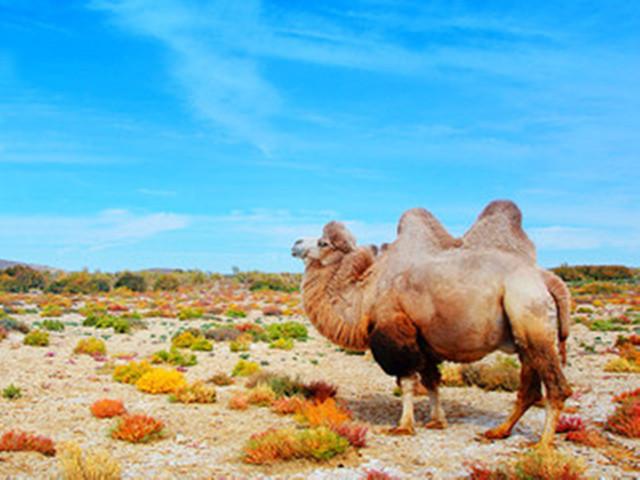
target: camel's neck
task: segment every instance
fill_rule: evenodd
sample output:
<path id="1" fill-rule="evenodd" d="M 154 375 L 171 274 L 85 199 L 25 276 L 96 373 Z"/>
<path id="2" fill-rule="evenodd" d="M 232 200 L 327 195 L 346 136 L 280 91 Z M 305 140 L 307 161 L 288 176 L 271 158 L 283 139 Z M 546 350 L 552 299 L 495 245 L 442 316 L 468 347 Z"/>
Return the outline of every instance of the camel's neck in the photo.
<path id="1" fill-rule="evenodd" d="M 364 291 L 363 293 L 362 275 L 373 264 L 373 257 L 370 251 L 363 249 L 347 255 L 341 261 L 328 266 L 323 266 L 316 264 L 309 265 L 305 272 L 303 283 L 303 297 L 305 310 L 310 320 L 319 331 L 323 335 L 335 343 L 345 348 L 357 350 L 364 350 L 368 348 L 368 330 L 369 318 L 363 304 Z"/>

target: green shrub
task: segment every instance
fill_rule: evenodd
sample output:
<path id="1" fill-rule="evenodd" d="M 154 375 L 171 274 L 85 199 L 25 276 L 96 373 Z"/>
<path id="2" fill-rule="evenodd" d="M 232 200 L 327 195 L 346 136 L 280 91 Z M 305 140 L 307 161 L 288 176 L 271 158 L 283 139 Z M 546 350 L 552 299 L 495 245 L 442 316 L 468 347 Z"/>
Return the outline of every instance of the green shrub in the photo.
<path id="1" fill-rule="evenodd" d="M 170 351 L 162 350 L 154 353 L 151 359 L 152 363 L 167 363 L 173 365 L 186 367 L 195 365 L 197 362 L 197 357 L 193 354 L 184 355 L 175 347 L 171 347 Z"/>
<path id="2" fill-rule="evenodd" d="M 290 338 L 277 338 L 279 339 L 275 340 L 269 344 L 269 348 L 274 349 L 288 350 L 292 350 L 294 347 L 294 343 L 292 339 Z"/>
<path id="3" fill-rule="evenodd" d="M 42 327 L 49 331 L 63 331 L 65 327 L 65 326 L 61 321 L 57 320 L 46 319 L 41 322 Z"/>
<path id="4" fill-rule="evenodd" d="M 123 272 L 118 278 L 115 283 L 115 288 L 119 288 L 123 287 L 128 289 L 134 292 L 143 292 L 147 289 L 145 278 L 141 275 L 129 272 Z"/>
<path id="5" fill-rule="evenodd" d="M 268 338 L 273 341 L 282 338 L 287 339 L 306 340 L 308 337 L 308 331 L 305 325 L 301 323 L 293 321 L 289 321 L 287 322 L 270 324 L 266 328 Z"/>
<path id="6" fill-rule="evenodd" d="M 202 337 L 199 337 L 191 344 L 190 349 L 194 351 L 211 351 L 213 348 L 212 344 L 206 338 Z"/>
<path id="7" fill-rule="evenodd" d="M 261 367 L 257 363 L 241 359 L 237 363 L 234 367 L 232 372 L 232 376 L 249 376 L 259 371 Z"/>
<path id="8" fill-rule="evenodd" d="M 202 318 L 204 314 L 204 309 L 197 307 L 182 307 L 178 314 L 178 319 L 182 320 L 186 320 Z"/>

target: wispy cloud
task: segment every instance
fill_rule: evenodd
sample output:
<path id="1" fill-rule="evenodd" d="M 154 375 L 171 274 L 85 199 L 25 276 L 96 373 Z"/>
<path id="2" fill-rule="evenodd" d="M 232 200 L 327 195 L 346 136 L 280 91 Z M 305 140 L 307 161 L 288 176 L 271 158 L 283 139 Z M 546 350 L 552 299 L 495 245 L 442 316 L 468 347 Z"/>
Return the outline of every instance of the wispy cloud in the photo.
<path id="1" fill-rule="evenodd" d="M 6 215 L 0 216 L 0 245 L 14 243 L 18 237 L 23 245 L 35 245 L 39 248 L 49 248 L 55 251 L 66 250 L 101 250 L 116 246 L 133 244 L 165 232 L 186 228 L 190 223 L 189 217 L 170 213 L 135 214 L 126 210 L 109 209 L 90 216 L 10 216 Z"/>

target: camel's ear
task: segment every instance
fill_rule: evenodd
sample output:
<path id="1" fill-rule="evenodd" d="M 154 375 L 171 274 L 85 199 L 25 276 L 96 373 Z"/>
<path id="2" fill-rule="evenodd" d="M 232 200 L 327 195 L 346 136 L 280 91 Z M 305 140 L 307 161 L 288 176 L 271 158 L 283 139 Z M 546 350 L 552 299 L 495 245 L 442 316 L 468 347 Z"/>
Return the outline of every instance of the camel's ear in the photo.
<path id="1" fill-rule="evenodd" d="M 331 243 L 335 248 L 345 253 L 352 252 L 356 247 L 356 241 L 352 234 L 347 229 L 344 224 L 340 222 L 333 221 L 324 226 L 323 234 Z"/>

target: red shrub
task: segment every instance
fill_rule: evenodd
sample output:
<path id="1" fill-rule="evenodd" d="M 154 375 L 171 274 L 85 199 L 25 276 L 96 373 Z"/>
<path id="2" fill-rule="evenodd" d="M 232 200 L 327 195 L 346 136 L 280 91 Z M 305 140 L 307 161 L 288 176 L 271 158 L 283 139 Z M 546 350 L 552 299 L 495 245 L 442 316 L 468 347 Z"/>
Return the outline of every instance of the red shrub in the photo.
<path id="1" fill-rule="evenodd" d="M 364 471 L 366 475 L 365 480 L 397 480 L 397 477 L 393 476 L 386 472 L 382 470 L 374 469 L 368 469 Z"/>
<path id="2" fill-rule="evenodd" d="M 336 396 L 337 392 L 337 388 L 336 386 L 323 381 L 315 381 L 304 386 L 308 393 L 308 396 L 314 399 L 318 402 L 321 403 L 328 399 Z"/>
<path id="3" fill-rule="evenodd" d="M 111 438 L 127 441 L 133 443 L 145 443 L 158 438 L 161 438 L 163 434 L 164 424 L 163 422 L 152 417 L 140 414 L 134 415 L 125 415 L 121 417 L 116 426 L 111 432 Z"/>
<path id="4" fill-rule="evenodd" d="M 608 417 L 606 424 L 607 429 L 615 433 L 632 438 L 640 438 L 640 399 L 636 398 L 632 398 L 617 406 L 613 414 Z"/>
<path id="5" fill-rule="evenodd" d="M 556 429 L 556 433 L 565 433 L 570 432 L 581 431 L 585 429 L 585 426 L 581 418 L 576 416 L 573 417 L 561 416 L 557 424 Z"/>
<path id="6" fill-rule="evenodd" d="M 336 425 L 329 427 L 337 434 L 347 439 L 352 446 L 356 448 L 362 448 L 366 447 L 366 436 L 368 430 L 366 426 L 347 423 L 340 425 Z"/>
<path id="7" fill-rule="evenodd" d="M 41 453 L 48 456 L 53 456 L 56 452 L 54 444 L 52 440 L 43 436 L 39 436 L 19 431 L 9 431 L 0 438 L 0 451 L 33 451 Z"/>
<path id="8" fill-rule="evenodd" d="M 633 390 L 624 392 L 614 397 L 613 396 L 613 401 L 617 403 L 623 403 L 626 401 L 633 399 L 640 399 L 640 388 Z"/>

